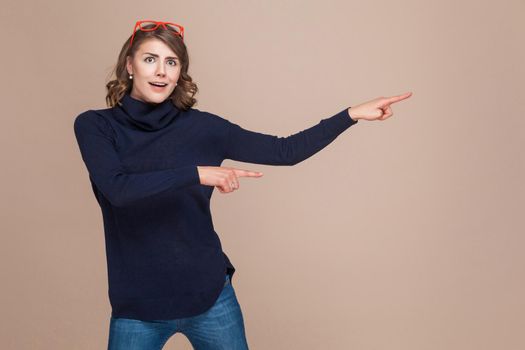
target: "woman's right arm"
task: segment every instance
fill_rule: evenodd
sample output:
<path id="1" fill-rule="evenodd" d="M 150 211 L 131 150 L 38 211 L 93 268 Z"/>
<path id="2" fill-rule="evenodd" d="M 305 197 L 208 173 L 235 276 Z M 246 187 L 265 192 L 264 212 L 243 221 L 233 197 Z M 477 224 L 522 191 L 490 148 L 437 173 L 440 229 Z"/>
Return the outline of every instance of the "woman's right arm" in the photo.
<path id="1" fill-rule="evenodd" d="M 200 184 L 200 177 L 196 164 L 172 169 L 132 174 L 126 173 L 123 169 L 112 138 L 105 121 L 98 116 L 85 111 L 75 118 L 74 125 L 74 130 L 82 158 L 88 170 L 91 179 L 106 198 L 115 206 L 124 206 L 134 201 L 160 193 L 167 190 Z"/>

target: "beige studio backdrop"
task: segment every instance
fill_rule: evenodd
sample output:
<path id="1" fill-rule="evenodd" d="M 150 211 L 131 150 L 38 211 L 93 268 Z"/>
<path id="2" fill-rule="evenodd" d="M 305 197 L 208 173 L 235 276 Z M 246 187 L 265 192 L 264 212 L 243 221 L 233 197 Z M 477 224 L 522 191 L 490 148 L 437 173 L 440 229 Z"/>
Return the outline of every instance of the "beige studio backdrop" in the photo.
<path id="1" fill-rule="evenodd" d="M 413 97 L 393 105 L 394 116 L 384 121 L 359 121 L 323 150 L 292 168 L 225 161 L 223 165 L 264 172 L 263 178 L 242 178 L 240 190 L 225 195 L 215 189 L 212 199 L 213 222 L 225 250 L 237 269 L 233 283 L 243 312 L 250 349 L 338 349 L 441 350 L 524 349 L 525 304 L 524 199 L 525 93 L 523 1 L 305 1 L 26 1 L 8 1 L 2 3 L 2 107 L 2 269 L 0 345 L 1 349 L 106 349 L 110 311 L 102 218 L 73 134 L 73 119 L 84 110 L 105 108 L 105 82 L 123 44 L 139 18 L 183 23 L 190 56 L 190 74 L 199 87 L 197 109 L 215 113 L 251 130 L 285 136 L 307 128 L 345 108 L 381 96 L 413 92 Z M 170 339 L 164 349 L 192 349 L 188 341 L 180 332 Z"/>

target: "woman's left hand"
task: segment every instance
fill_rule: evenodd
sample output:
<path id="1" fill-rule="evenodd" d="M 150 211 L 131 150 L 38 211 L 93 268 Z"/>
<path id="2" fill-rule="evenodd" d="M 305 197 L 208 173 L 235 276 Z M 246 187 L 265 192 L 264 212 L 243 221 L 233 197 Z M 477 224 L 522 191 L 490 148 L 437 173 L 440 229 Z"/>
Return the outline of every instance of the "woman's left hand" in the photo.
<path id="1" fill-rule="evenodd" d="M 368 120 L 385 120 L 393 115 L 390 105 L 410 97 L 413 93 L 409 92 L 404 94 L 391 97 L 380 97 L 349 108 L 348 111 L 351 118 L 355 120 L 363 119 Z"/>

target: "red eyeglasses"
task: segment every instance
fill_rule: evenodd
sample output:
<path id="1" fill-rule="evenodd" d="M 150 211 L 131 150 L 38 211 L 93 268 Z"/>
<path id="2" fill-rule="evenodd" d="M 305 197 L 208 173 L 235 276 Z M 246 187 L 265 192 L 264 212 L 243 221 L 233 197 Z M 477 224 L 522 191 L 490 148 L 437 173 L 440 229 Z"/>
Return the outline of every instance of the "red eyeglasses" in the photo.
<path id="1" fill-rule="evenodd" d="M 142 21 L 137 21 L 135 25 L 133 30 L 133 34 L 130 41 L 130 48 L 131 46 L 136 32 L 136 28 L 139 27 L 139 30 L 146 31 L 152 31 L 156 30 L 160 25 L 166 30 L 168 30 L 167 26 L 169 26 L 174 34 L 180 36 L 183 41 L 184 35 L 184 27 L 178 24 L 170 22 L 164 22 L 149 20 L 140 20 Z M 143 28 L 150 25 L 153 26 L 150 28 Z"/>

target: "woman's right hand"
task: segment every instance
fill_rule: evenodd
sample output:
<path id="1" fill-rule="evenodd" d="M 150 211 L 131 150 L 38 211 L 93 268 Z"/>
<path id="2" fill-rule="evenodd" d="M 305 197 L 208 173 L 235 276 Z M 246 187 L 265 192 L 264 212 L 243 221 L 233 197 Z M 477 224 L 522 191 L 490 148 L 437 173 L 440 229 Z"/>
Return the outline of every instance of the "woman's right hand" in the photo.
<path id="1" fill-rule="evenodd" d="M 230 167 L 204 166 L 197 166 L 201 185 L 216 186 L 221 193 L 229 193 L 240 187 L 238 177 L 259 177 L 264 176 L 262 172 L 251 171 L 247 170 L 238 169 Z"/>

